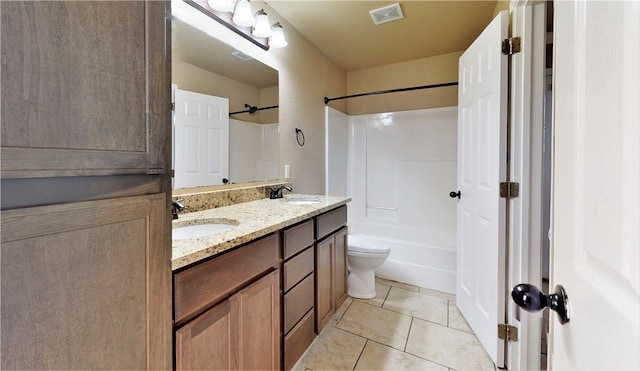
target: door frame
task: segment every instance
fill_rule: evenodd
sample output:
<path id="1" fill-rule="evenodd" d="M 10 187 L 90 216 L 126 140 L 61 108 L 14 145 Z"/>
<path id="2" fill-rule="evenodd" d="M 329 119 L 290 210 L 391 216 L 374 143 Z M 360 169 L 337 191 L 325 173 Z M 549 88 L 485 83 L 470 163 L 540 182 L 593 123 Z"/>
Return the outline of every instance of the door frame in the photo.
<path id="1" fill-rule="evenodd" d="M 511 37 L 521 37 L 521 51 L 513 55 L 511 60 L 510 87 L 510 161 L 509 168 L 511 180 L 520 184 L 520 193 L 518 197 L 510 200 L 508 220 L 509 230 L 507 269 L 507 286 L 506 322 L 518 328 L 518 341 L 506 343 L 506 365 L 510 370 L 531 369 L 540 369 L 542 313 L 522 313 L 509 297 L 511 288 L 520 283 L 529 283 L 542 287 L 541 257 L 542 219 L 542 159 L 543 137 L 546 30 L 546 1 L 532 0 L 510 0 Z"/>

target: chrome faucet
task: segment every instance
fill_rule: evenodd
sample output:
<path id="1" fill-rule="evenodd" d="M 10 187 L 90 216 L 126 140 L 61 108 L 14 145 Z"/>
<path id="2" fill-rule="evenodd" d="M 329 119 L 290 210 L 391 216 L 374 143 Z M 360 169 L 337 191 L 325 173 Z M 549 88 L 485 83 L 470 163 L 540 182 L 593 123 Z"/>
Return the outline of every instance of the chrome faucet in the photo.
<path id="1" fill-rule="evenodd" d="M 270 199 L 276 199 L 283 198 L 282 190 L 285 189 L 290 192 L 292 191 L 292 187 L 284 185 L 283 185 L 275 189 L 271 188 L 270 189 Z"/>
<path id="2" fill-rule="evenodd" d="M 172 219 L 178 219 L 178 213 L 179 211 L 183 211 L 185 209 L 185 205 L 181 202 L 184 200 L 180 199 L 172 202 Z"/>

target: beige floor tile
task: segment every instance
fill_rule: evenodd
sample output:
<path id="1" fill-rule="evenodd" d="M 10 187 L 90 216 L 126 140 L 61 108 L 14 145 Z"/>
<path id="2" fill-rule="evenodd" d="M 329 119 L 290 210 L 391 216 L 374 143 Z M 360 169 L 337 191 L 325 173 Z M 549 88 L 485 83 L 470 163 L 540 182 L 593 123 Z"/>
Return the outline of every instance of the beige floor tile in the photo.
<path id="1" fill-rule="evenodd" d="M 419 287 L 395 281 L 384 279 L 377 277 L 376 276 L 376 281 L 389 286 L 396 287 L 404 289 L 408 291 L 417 292 L 419 292 Z"/>
<path id="2" fill-rule="evenodd" d="M 335 326 L 340 320 L 348 308 L 354 300 L 353 298 L 349 297 L 347 297 L 343 303 L 336 311 L 332 318 L 328 323 L 329 326 Z"/>
<path id="3" fill-rule="evenodd" d="M 430 289 L 426 288 L 419 288 L 419 292 L 422 294 L 434 296 L 442 298 L 448 300 L 454 300 L 455 302 L 455 295 L 453 294 L 448 293 L 440 291 Z"/>
<path id="4" fill-rule="evenodd" d="M 379 307 L 383 307 L 382 306 L 391 288 L 391 286 L 378 282 L 376 282 L 376 298 L 372 299 L 354 299 L 361 302 L 362 302 Z"/>
<path id="5" fill-rule="evenodd" d="M 455 301 L 449 301 L 449 319 L 448 326 L 451 328 L 471 333 L 473 334 L 473 331 L 456 305 Z"/>
<path id="6" fill-rule="evenodd" d="M 458 370 L 495 370 L 495 366 L 476 337 L 472 334 L 457 330 L 418 319 L 414 319 L 412 325 L 407 344 L 406 352 L 451 368 Z"/>
<path id="7" fill-rule="evenodd" d="M 380 308 L 360 302 L 354 301 L 349 307 L 336 327 L 352 333 L 398 349 L 403 350 L 405 345 L 411 323 L 411 317 L 388 310 Z"/>
<path id="8" fill-rule="evenodd" d="M 367 340 L 361 337 L 327 325 L 307 350 L 293 368 L 295 370 L 303 370 L 307 369 L 316 370 L 352 370 L 355 366 Z"/>
<path id="9" fill-rule="evenodd" d="M 390 291 L 384 304 L 383 308 L 392 310 L 401 313 L 447 326 L 448 308 L 448 301 L 444 299 L 435 296 L 425 295 L 419 293 L 411 292 L 393 287 Z"/>
<path id="10" fill-rule="evenodd" d="M 448 371 L 447 367 L 431 362 L 415 356 L 372 341 L 368 341 L 356 366 L 355 370 L 403 370 Z"/>

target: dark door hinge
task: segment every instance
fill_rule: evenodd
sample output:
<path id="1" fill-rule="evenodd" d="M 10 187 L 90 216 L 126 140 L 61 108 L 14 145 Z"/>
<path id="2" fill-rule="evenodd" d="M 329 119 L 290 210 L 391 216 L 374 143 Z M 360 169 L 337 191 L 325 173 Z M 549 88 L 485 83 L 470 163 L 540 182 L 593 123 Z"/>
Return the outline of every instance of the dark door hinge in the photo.
<path id="1" fill-rule="evenodd" d="M 175 104 L 173 101 L 171 104 L 171 111 L 175 111 Z"/>
<path id="2" fill-rule="evenodd" d="M 521 38 L 519 37 L 511 37 L 513 38 L 508 38 L 503 40 L 502 45 L 502 53 L 508 55 L 512 55 L 521 51 Z"/>
<path id="3" fill-rule="evenodd" d="M 517 342 L 518 340 L 518 328 L 514 326 L 506 324 L 498 324 L 498 338 L 504 340 L 508 341 Z"/>
<path id="4" fill-rule="evenodd" d="M 500 185 L 500 197 L 504 198 L 509 199 L 515 198 L 519 196 L 519 183 L 513 182 L 501 182 Z"/>

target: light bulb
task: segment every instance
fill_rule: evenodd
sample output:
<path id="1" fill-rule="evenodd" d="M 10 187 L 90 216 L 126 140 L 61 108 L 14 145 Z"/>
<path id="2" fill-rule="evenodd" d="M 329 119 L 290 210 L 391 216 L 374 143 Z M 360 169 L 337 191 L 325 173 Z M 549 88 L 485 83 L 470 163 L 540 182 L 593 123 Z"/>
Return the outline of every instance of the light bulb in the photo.
<path id="1" fill-rule="evenodd" d="M 234 7 L 234 3 L 233 0 L 208 0 L 208 3 L 209 7 L 217 11 L 222 12 L 232 12 Z"/>
<path id="2" fill-rule="evenodd" d="M 251 6 L 249 0 L 238 0 L 236 4 L 234 13 L 232 19 L 235 24 L 242 27 L 251 27 L 255 22 L 252 11 L 251 10 Z"/>
<path id="3" fill-rule="evenodd" d="M 271 37 L 272 33 L 267 14 L 262 9 L 257 12 L 255 17 L 256 21 L 252 33 L 255 37 L 259 37 L 266 38 Z"/>
<path id="4" fill-rule="evenodd" d="M 269 45 L 272 47 L 277 48 L 287 47 L 288 43 L 285 38 L 284 34 L 283 29 L 279 22 L 278 22 L 271 26 L 272 34 L 272 35 L 269 41 Z"/>

